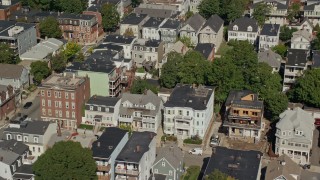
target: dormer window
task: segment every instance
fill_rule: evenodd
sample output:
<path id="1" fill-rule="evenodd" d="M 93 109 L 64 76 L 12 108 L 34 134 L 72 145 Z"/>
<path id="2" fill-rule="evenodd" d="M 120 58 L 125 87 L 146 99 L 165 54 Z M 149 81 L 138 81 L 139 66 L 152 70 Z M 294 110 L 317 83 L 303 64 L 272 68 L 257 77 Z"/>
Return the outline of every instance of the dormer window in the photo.
<path id="1" fill-rule="evenodd" d="M 93 110 L 93 106 L 90 106 L 90 110 Z"/>
<path id="2" fill-rule="evenodd" d="M 238 26 L 236 25 L 234 25 L 233 28 L 234 31 L 238 31 Z"/>
<path id="3" fill-rule="evenodd" d="M 252 31 L 252 27 L 250 25 L 247 29 L 247 31 L 253 32 Z"/>

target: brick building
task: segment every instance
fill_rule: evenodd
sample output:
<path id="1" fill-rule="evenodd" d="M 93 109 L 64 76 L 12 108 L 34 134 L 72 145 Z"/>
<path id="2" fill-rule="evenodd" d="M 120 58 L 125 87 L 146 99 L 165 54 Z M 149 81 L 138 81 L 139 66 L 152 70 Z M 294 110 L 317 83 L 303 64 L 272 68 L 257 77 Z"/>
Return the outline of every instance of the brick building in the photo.
<path id="1" fill-rule="evenodd" d="M 41 117 L 45 120 L 52 120 L 57 121 L 61 128 L 65 128 L 71 130 L 75 129 L 81 123 L 82 117 L 82 108 L 85 103 L 90 97 L 90 83 L 88 77 L 79 77 L 65 73 L 63 74 L 53 74 L 43 81 L 40 87 L 40 97 Z"/>
<path id="2" fill-rule="evenodd" d="M 20 0 L 1 0 L 0 9 L 0 20 L 8 20 L 8 19 L 12 12 L 17 11 L 21 9 L 21 4 Z"/>
<path id="3" fill-rule="evenodd" d="M 7 115 L 15 109 L 15 93 L 13 87 L 10 85 L 6 86 L 4 85 L 0 85 L 0 120 L 5 119 Z"/>

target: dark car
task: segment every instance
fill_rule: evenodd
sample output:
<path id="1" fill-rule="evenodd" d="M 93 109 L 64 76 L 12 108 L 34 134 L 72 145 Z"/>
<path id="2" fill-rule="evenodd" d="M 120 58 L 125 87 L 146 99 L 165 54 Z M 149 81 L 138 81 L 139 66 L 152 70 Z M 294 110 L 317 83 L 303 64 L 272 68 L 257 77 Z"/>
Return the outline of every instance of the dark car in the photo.
<path id="1" fill-rule="evenodd" d="M 32 106 L 32 102 L 28 102 L 22 107 L 25 109 L 27 109 Z"/>

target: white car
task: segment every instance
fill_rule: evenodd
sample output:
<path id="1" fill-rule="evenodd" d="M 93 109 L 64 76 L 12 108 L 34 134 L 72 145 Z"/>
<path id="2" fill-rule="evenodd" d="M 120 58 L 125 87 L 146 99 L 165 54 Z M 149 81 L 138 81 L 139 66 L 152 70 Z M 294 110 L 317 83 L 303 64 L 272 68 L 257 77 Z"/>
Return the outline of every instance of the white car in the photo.
<path id="1" fill-rule="evenodd" d="M 201 148 L 193 148 L 195 149 L 191 149 L 189 152 L 189 154 L 198 155 L 202 155 L 203 151 Z"/>
<path id="2" fill-rule="evenodd" d="M 210 145 L 211 147 L 215 146 L 219 146 L 220 140 L 219 136 L 217 135 L 212 135 L 211 139 L 210 140 Z"/>

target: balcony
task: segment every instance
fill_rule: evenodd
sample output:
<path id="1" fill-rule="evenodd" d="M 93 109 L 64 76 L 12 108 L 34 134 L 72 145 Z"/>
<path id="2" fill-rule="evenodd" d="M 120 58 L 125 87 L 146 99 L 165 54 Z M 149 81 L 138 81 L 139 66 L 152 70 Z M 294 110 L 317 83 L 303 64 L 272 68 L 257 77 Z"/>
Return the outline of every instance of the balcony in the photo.
<path id="1" fill-rule="evenodd" d="M 132 123 L 133 120 L 133 116 L 129 117 L 119 117 L 119 122 L 122 123 L 120 122 Z"/>
<path id="2" fill-rule="evenodd" d="M 111 168 L 111 165 L 110 164 L 106 166 L 98 165 L 97 168 L 98 171 L 102 171 L 109 172 Z"/>
<path id="3" fill-rule="evenodd" d="M 130 170 L 117 168 L 116 167 L 115 172 L 116 174 L 120 174 L 129 175 L 138 176 L 139 175 L 139 171 L 136 169 L 135 171 L 134 169 Z"/>
<path id="4" fill-rule="evenodd" d="M 242 115 L 230 113 L 228 116 L 228 119 L 235 120 L 245 120 L 250 121 L 252 120 L 257 121 L 261 120 L 261 114 L 258 114 L 258 117 L 255 117 L 246 115 Z"/>
<path id="5" fill-rule="evenodd" d="M 242 123 L 244 124 L 235 122 L 224 121 L 223 126 L 228 127 L 234 127 L 238 128 L 253 129 L 257 130 L 261 129 L 261 125 L 256 124 Z"/>
<path id="6" fill-rule="evenodd" d="M 110 76 L 109 78 L 109 82 L 115 82 L 121 77 L 118 75 L 113 75 L 115 76 Z"/>
<path id="7" fill-rule="evenodd" d="M 190 129 L 190 124 L 184 123 L 176 123 L 175 126 L 176 128 L 185 129 Z"/>
<path id="8" fill-rule="evenodd" d="M 192 117 L 186 116 L 178 115 L 174 117 L 175 120 L 178 121 L 176 120 L 185 121 L 191 121 L 192 119 Z"/>

